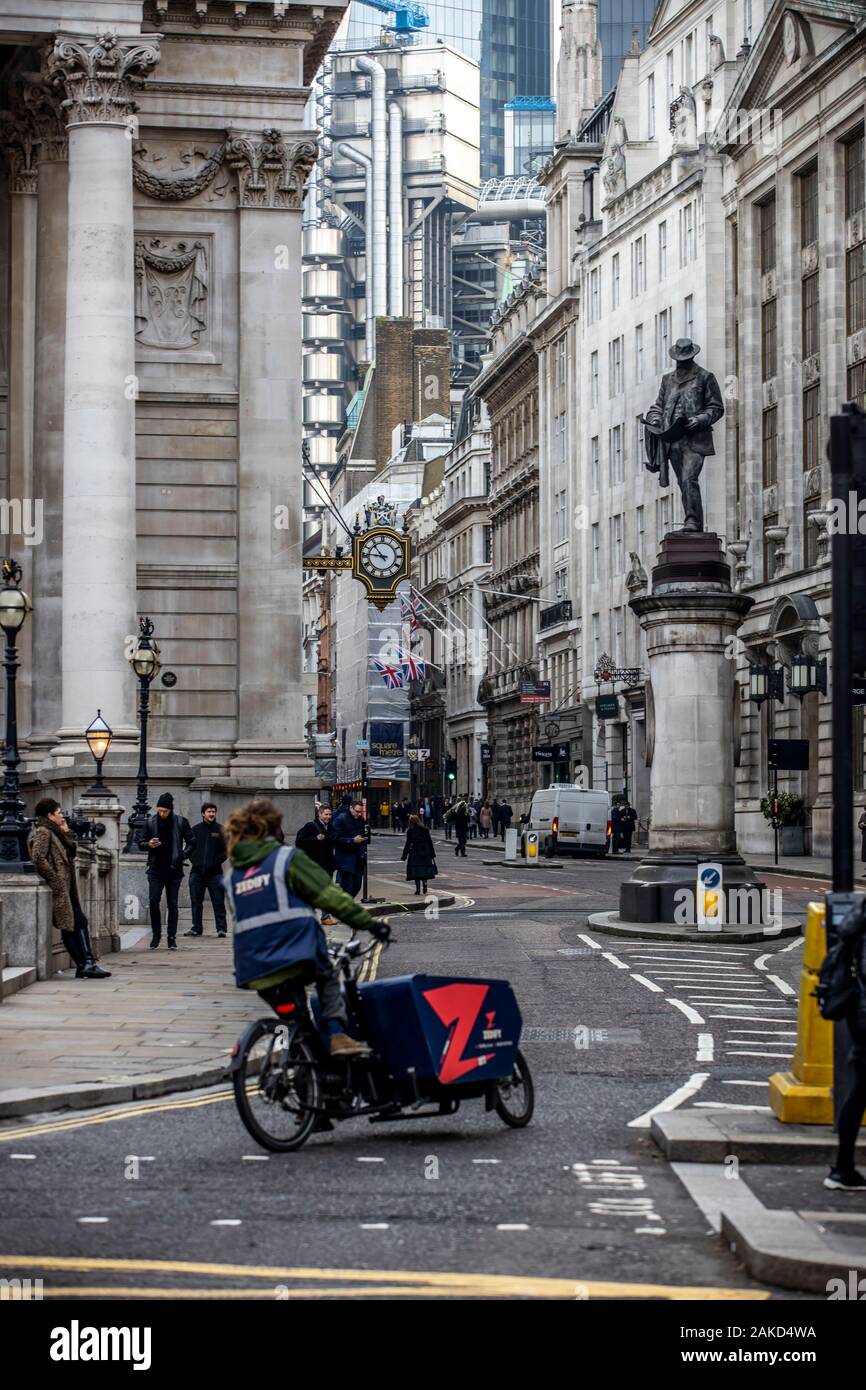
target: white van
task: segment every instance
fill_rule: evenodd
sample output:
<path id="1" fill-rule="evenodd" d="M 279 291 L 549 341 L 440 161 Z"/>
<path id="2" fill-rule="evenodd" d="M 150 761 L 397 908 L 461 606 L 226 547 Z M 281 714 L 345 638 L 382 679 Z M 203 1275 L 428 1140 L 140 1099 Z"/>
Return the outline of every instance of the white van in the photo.
<path id="1" fill-rule="evenodd" d="M 549 857 L 559 854 L 591 854 L 602 856 L 607 855 L 611 841 L 611 799 L 606 791 L 582 788 L 572 784 L 554 784 L 547 788 L 537 790 L 533 796 L 528 823 L 524 827 L 524 832 L 533 831 L 538 835 L 539 854 Z"/>

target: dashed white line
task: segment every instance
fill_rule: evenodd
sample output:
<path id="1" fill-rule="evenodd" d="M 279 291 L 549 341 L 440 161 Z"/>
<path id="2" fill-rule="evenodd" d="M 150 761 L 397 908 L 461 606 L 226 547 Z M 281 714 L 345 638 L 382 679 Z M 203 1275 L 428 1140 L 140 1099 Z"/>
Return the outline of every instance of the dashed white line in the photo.
<path id="1" fill-rule="evenodd" d="M 377 1223 L 360 1223 L 360 1229 L 365 1230 L 385 1230 L 390 1229 L 389 1223 L 384 1223 L 381 1222 Z"/>
<path id="2" fill-rule="evenodd" d="M 233 1227 L 240 1226 L 242 1223 L 241 1219 L 216 1219 L 208 1223 L 212 1226 L 220 1226 Z"/>
<path id="3" fill-rule="evenodd" d="M 783 994 L 787 996 L 793 996 L 798 992 L 785 981 L 773 974 L 769 974 L 768 978 L 779 990 Z"/>
<path id="4" fill-rule="evenodd" d="M 791 1049 L 783 1052 L 774 1051 L 740 1050 L 739 1049 L 727 1049 L 727 1055 L 732 1056 L 747 1056 L 762 1057 L 774 1059 L 790 1059 L 791 1055 Z"/>
<path id="5" fill-rule="evenodd" d="M 613 953 L 604 951 L 602 953 L 603 958 L 607 960 L 618 968 L 627 970 L 630 968 L 628 964 L 617 958 Z"/>
<path id="6" fill-rule="evenodd" d="M 77 1224 L 107 1224 L 109 1221 L 109 1217 L 99 1216 L 86 1216 L 77 1218 Z"/>
<path id="7" fill-rule="evenodd" d="M 242 1155 L 242 1161 L 269 1161 L 269 1155 L 261 1155 L 255 1154 L 253 1155 Z"/>
<path id="8" fill-rule="evenodd" d="M 579 938 L 578 938 L 594 949 L 598 950 L 602 950 L 602 946 L 587 935 L 583 934 L 579 934 Z"/>
<path id="9" fill-rule="evenodd" d="M 694 1073 L 686 1083 L 678 1088 L 670 1095 L 653 1107 L 628 1123 L 627 1127 L 634 1128 L 649 1128 L 653 1115 L 673 1110 L 700 1090 L 709 1077 L 710 1073 Z"/>
<path id="10" fill-rule="evenodd" d="M 662 987 L 658 985 L 644 976 L 633 971 L 630 977 L 639 982 L 651 991 L 656 992 L 663 993 Z"/>
<path id="11" fill-rule="evenodd" d="M 714 1039 L 712 1034 L 708 1033 L 701 1033 L 698 1037 L 698 1046 L 695 1059 L 697 1061 L 710 1062 L 714 1060 Z"/>
<path id="12" fill-rule="evenodd" d="M 501 1223 L 496 1226 L 497 1231 L 526 1231 L 530 1229 L 529 1225 L 524 1223 Z"/>
<path id="13" fill-rule="evenodd" d="M 364 1156 L 355 1157 L 358 1163 L 384 1163 L 385 1161 L 384 1157 L 377 1157 L 373 1156 L 369 1157 Z"/>
<path id="14" fill-rule="evenodd" d="M 471 1163 L 478 1165 L 497 1165 L 501 1163 L 501 1160 L 497 1158 L 474 1158 Z"/>
<path id="15" fill-rule="evenodd" d="M 766 1088 L 767 1084 L 766 1080 L 756 1081 L 758 1080 L 743 1080 L 723 1079 L 722 1084 L 734 1086 L 744 1086 Z"/>
<path id="16" fill-rule="evenodd" d="M 683 1002 L 675 998 L 666 998 L 667 1002 L 682 1012 L 691 1023 L 700 1025 L 704 1024 L 705 1020 L 699 1013 Z"/>
<path id="17" fill-rule="evenodd" d="M 12 1160 L 27 1161 L 36 1160 L 36 1154 L 12 1153 L 7 1156 Z"/>

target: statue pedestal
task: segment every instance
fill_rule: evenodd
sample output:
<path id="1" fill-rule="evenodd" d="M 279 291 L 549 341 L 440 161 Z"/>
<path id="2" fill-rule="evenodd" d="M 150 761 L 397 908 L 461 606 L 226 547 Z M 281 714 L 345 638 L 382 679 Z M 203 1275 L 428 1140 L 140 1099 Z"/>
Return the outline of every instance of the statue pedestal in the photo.
<path id="1" fill-rule="evenodd" d="M 765 920 L 764 887 L 735 850 L 733 731 L 735 687 L 732 640 L 754 600 L 733 591 L 719 536 L 707 532 L 680 532 L 665 536 L 652 575 L 652 592 L 629 601 L 645 633 L 649 668 L 647 742 L 651 765 L 651 818 L 649 852 L 620 890 L 619 919 L 625 923 L 670 923 L 698 930 L 698 867 L 702 862 L 717 865 L 722 871 L 720 924 L 757 925 Z"/>

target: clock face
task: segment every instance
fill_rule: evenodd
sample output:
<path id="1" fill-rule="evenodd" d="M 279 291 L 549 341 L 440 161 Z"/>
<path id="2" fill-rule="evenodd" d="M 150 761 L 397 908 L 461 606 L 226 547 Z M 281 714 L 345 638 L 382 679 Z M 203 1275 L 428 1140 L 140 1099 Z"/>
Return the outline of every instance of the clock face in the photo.
<path id="1" fill-rule="evenodd" d="M 403 562 L 402 548 L 388 535 L 375 535 L 363 542 L 360 552 L 363 567 L 371 576 L 384 579 L 390 578 L 401 570 Z"/>

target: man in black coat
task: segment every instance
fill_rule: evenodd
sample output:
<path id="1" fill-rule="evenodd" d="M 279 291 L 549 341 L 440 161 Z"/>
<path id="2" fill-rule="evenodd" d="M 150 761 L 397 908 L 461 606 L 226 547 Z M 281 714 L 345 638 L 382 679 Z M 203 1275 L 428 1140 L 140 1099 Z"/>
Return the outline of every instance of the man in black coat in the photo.
<path id="1" fill-rule="evenodd" d="M 148 851 L 147 874 L 149 890 L 149 905 L 152 935 L 150 949 L 157 949 L 161 939 L 160 899 L 165 890 L 167 907 L 167 945 L 169 949 L 177 949 L 176 939 L 178 920 L 178 897 L 183 874 L 183 864 L 192 847 L 191 827 L 185 817 L 175 814 L 172 793 L 164 793 L 158 798 L 156 815 L 150 816 L 136 838 L 137 848 Z"/>
<path id="2" fill-rule="evenodd" d="M 645 440 L 648 470 L 659 473 L 660 486 L 668 487 L 668 462 L 677 477 L 685 515 L 683 531 L 704 531 L 704 521 L 699 479 L 705 457 L 715 453 L 711 428 L 725 413 L 720 390 L 715 376 L 695 363 L 701 348 L 690 339 L 678 339 L 670 350 L 670 356 L 677 364 L 675 370 L 663 376 L 657 400 L 646 416 Z"/>
<path id="3" fill-rule="evenodd" d="M 500 805 L 499 810 L 499 822 L 501 838 L 504 842 L 506 831 L 511 825 L 513 814 L 513 809 L 508 801 L 504 800 Z"/>
<path id="4" fill-rule="evenodd" d="M 189 890 L 192 913 L 192 929 L 184 934 L 189 937 L 203 936 L 203 907 L 206 892 L 210 898 L 218 937 L 225 937 L 227 933 L 225 902 L 225 891 L 222 879 L 222 867 L 227 855 L 226 844 L 222 828 L 217 819 L 218 809 L 214 802 L 205 802 L 201 808 L 202 820 L 191 831 L 193 846 L 187 856 L 190 866 Z"/>
<path id="5" fill-rule="evenodd" d="M 332 820 L 332 810 L 330 806 L 318 806 L 313 819 L 305 824 L 298 832 L 295 845 L 311 858 L 330 876 L 334 874 L 335 861 Z"/>
<path id="6" fill-rule="evenodd" d="M 637 814 L 626 797 L 619 806 L 619 829 L 620 847 L 624 853 L 631 853 L 632 839 L 636 829 L 637 821 Z"/>

